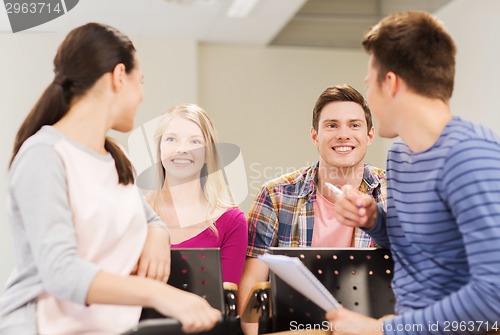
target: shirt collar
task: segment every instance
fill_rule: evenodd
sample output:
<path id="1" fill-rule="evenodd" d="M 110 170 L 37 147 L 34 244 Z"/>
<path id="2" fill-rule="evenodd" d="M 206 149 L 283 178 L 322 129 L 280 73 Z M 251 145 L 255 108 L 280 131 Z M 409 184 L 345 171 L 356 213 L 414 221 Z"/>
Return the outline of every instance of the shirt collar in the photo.
<path id="1" fill-rule="evenodd" d="M 312 165 L 310 169 L 308 169 L 307 173 L 304 178 L 304 181 L 303 186 L 299 191 L 297 197 L 301 198 L 306 197 L 308 197 L 312 192 L 312 197 L 314 197 L 315 199 L 316 193 L 317 171 L 318 171 L 319 161 L 318 161 Z"/>
<path id="2" fill-rule="evenodd" d="M 305 176 L 303 186 L 299 191 L 297 195 L 298 198 L 308 197 L 310 194 L 311 200 L 315 200 L 316 196 L 316 192 L 317 174 L 319 165 L 319 161 L 318 161 L 312 165 Z M 359 190 L 364 193 L 372 193 L 374 189 L 380 185 L 380 180 L 377 174 L 373 170 L 371 166 L 365 163 L 364 166 L 363 179 L 361 184 Z"/>
<path id="3" fill-rule="evenodd" d="M 364 171 L 362 184 L 360 186 L 360 191 L 369 191 L 364 193 L 372 193 L 372 191 L 380 185 L 380 179 L 371 166 L 365 163 L 364 166 Z"/>

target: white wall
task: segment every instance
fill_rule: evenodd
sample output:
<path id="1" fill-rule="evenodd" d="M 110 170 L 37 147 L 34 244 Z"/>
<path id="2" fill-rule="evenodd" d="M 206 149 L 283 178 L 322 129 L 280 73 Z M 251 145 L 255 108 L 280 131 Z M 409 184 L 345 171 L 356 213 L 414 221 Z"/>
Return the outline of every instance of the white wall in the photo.
<path id="1" fill-rule="evenodd" d="M 56 34 L 0 34 L 0 43 L 2 50 L 0 57 L 0 101 L 2 113 L 0 119 L 0 253 L 0 292 L 3 292 L 3 286 L 13 266 L 12 241 L 5 211 L 6 195 L 6 174 L 15 135 L 19 126 L 44 89 L 53 78 L 52 63 L 56 50 L 64 36 Z M 132 38 L 141 60 L 144 76 L 145 98 L 137 114 L 136 126 L 163 113 L 167 107 L 182 101 L 197 101 L 198 81 L 197 83 L 198 72 L 197 68 L 198 58 L 197 43 L 193 41 L 178 41 L 155 38 Z M 127 135 L 112 131 L 112 136 L 127 146 Z"/>
<path id="2" fill-rule="evenodd" d="M 310 130 L 312 119 L 312 109 L 318 97 L 326 87 L 337 84 L 347 83 L 364 92 L 363 79 L 366 71 L 367 57 L 362 51 L 275 47 L 262 48 L 213 45 L 201 45 L 200 50 L 200 92 L 199 96 L 200 104 L 212 115 L 222 141 L 237 144 L 241 148 L 246 167 L 249 187 L 249 195 L 241 207 L 244 211 L 248 210 L 252 199 L 263 182 L 312 163 L 319 159 L 310 137 Z M 379 166 L 385 167 L 385 154 L 379 138 L 370 147 L 367 161 Z"/>
<path id="3" fill-rule="evenodd" d="M 500 29 L 500 0 L 455 0 L 436 13 L 454 38 L 458 49 L 457 55 L 455 89 L 451 102 L 452 112 L 466 119 L 486 125 L 500 135 L 500 39 L 499 35 Z"/>
<path id="4" fill-rule="evenodd" d="M 192 41 L 174 41 L 155 38 L 132 37 L 142 60 L 145 77 L 145 99 L 137 118 L 137 126 L 162 113 L 166 107 L 183 101 L 199 102 L 213 117 L 221 139 L 240 146 L 247 169 L 250 195 L 241 207 L 248 209 L 250 198 L 263 181 L 316 160 L 317 154 L 310 140 L 311 109 L 318 96 L 326 86 L 341 83 L 349 83 L 364 93 L 363 81 L 367 58 L 362 51 L 286 48 L 232 47 L 216 45 L 198 45 Z M 452 104 L 454 113 L 488 125 L 500 134 L 499 109 L 500 101 L 496 98 L 499 93 L 500 63 L 500 40 L 495 35 L 500 29 L 500 0 L 455 0 L 438 13 L 456 40 L 458 48 L 456 87 Z M 43 89 L 52 79 L 52 59 L 62 36 L 47 34 L 1 34 L 0 39 L 2 50 L 0 57 L 0 101 L 2 113 L 0 125 L 0 199 L 0 286 L 4 283 L 13 266 L 12 245 L 5 212 L 6 168 L 16 130 Z M 370 149 L 367 161 L 384 167 L 386 151 L 389 142 L 377 139 Z M 126 136 L 119 135 L 119 140 L 126 145 Z"/>
<path id="5" fill-rule="evenodd" d="M 488 126 L 500 136 L 500 84 L 500 39 L 497 35 L 500 31 L 500 0 L 454 0 L 434 13 L 443 23 L 454 39 L 457 46 L 456 71 L 454 92 L 450 103 L 453 114 L 465 119 Z M 386 152 L 390 147 L 391 142 L 387 139 L 384 143 Z"/>
<path id="6" fill-rule="evenodd" d="M 57 46 L 61 41 L 62 37 L 55 35 L 28 35 L 0 34 L 0 41 L 2 48 L 0 55 L 0 71 L 1 75 L 0 84 L 1 121 L 0 126 L 0 245 L 0 292 L 3 292 L 3 284 L 13 265 L 12 241 L 10 235 L 10 229 L 7 223 L 5 210 L 6 198 L 6 176 L 8 162 L 10 158 L 15 135 L 19 126 L 46 85 L 52 78 L 52 60 Z"/>
<path id="7" fill-rule="evenodd" d="M 186 101 L 197 102 L 198 88 L 198 43 L 190 40 L 168 40 L 156 37 L 131 37 L 140 59 L 144 76 L 144 98 L 136 117 L 136 127 L 162 114 L 170 106 Z M 115 132 L 111 132 L 111 136 L 127 146 L 127 135 Z"/>

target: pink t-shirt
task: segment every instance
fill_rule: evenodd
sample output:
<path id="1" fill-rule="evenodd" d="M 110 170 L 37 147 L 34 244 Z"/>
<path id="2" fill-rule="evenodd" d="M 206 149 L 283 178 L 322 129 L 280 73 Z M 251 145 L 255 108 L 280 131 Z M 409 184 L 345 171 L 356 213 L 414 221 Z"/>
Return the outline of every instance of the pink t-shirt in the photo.
<path id="1" fill-rule="evenodd" d="M 320 192 L 316 192 L 316 201 L 314 205 L 314 222 L 313 235 L 311 243 L 311 247 L 353 247 L 353 240 L 354 228 L 340 224 L 335 218 L 335 205 L 326 199 Z"/>
<path id="2" fill-rule="evenodd" d="M 207 228 L 197 235 L 180 243 L 171 245 L 171 249 L 180 248 L 220 248 L 222 275 L 224 282 L 231 282 L 239 285 L 240 279 L 242 274 L 246 253 L 248 234 L 247 222 L 244 214 L 239 208 L 230 208 L 217 219 L 215 223 L 218 233 L 218 237 L 211 228 Z"/>

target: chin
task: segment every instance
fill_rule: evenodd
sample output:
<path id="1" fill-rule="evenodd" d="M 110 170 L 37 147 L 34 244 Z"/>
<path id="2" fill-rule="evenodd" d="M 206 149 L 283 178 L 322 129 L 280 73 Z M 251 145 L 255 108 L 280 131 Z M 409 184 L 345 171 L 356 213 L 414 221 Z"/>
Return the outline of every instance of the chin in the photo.
<path id="1" fill-rule="evenodd" d="M 383 129 L 379 128 L 379 129 L 378 133 L 380 137 L 385 138 L 394 138 L 398 136 L 399 135 L 395 132 L 394 132 L 387 130 L 384 131 Z"/>
<path id="2" fill-rule="evenodd" d="M 122 124 L 113 126 L 111 129 L 119 132 L 126 133 L 131 131 L 132 129 L 133 131 L 134 124 L 132 123 L 130 124 Z"/>

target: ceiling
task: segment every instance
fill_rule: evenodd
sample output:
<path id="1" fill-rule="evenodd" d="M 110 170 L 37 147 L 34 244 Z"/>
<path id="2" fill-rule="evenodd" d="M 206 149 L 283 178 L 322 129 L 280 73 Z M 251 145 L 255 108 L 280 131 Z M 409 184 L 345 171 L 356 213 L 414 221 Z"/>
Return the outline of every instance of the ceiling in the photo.
<path id="1" fill-rule="evenodd" d="M 76 6 L 64 15 L 46 23 L 16 34 L 49 33 L 56 32 L 65 33 L 74 27 L 91 21 L 107 23 L 116 27 L 131 36 L 162 36 L 175 39 L 193 39 L 201 42 L 230 44 L 300 46 L 343 48 L 359 48 L 362 34 L 382 17 L 388 13 L 395 11 L 415 9 L 433 12 L 453 0 L 262 0 L 258 1 L 246 18 L 229 18 L 226 14 L 233 0 L 80 0 Z M 0 34 L 12 34 L 6 11 L 0 10 Z"/>
<path id="2" fill-rule="evenodd" d="M 366 32 L 368 28 L 374 25 L 383 17 L 392 12 L 410 10 L 422 10 L 433 13 L 452 0 L 308 0 L 276 36 L 270 44 L 275 45 L 300 46 L 343 48 L 360 48 L 362 35 Z"/>

